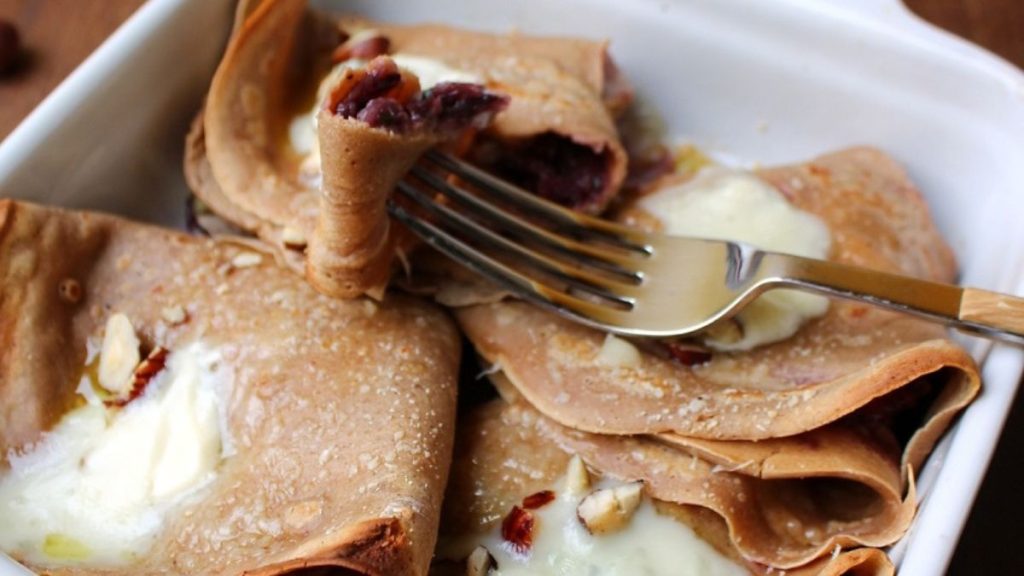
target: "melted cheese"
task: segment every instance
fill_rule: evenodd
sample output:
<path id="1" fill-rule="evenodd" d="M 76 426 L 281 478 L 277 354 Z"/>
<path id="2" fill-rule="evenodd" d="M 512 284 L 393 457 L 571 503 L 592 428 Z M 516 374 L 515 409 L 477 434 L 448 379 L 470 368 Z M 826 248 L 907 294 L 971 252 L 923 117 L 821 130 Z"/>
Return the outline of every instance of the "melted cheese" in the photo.
<path id="1" fill-rule="evenodd" d="M 488 573 L 492 576 L 636 576 L 676 576 L 682 574 L 709 576 L 728 576 L 749 574 L 745 569 L 722 555 L 684 524 L 658 513 L 646 496 L 625 528 L 614 533 L 595 536 L 588 532 L 577 517 L 576 510 L 582 496 L 563 489 L 564 482 L 558 482 L 555 500 L 534 511 L 533 547 L 526 553 L 520 553 L 502 539 L 499 525 L 487 533 L 459 543 L 443 553 L 454 558 L 465 558 L 477 545 L 484 545 L 495 559 L 498 568 Z M 608 487 L 613 484 L 602 480 L 594 488 Z"/>
<path id="2" fill-rule="evenodd" d="M 704 168 L 694 179 L 683 184 L 665 188 L 643 199 L 639 206 L 659 220 L 667 234 L 744 242 L 765 250 L 821 259 L 827 256 L 831 242 L 830 230 L 819 218 L 793 206 L 774 188 L 750 173 L 718 167 Z M 737 315 L 744 331 L 741 339 L 731 342 L 708 340 L 708 345 L 721 350 L 744 350 L 791 337 L 806 320 L 823 315 L 828 307 L 828 298 L 792 290 L 773 290 L 761 296 Z"/>
<path id="3" fill-rule="evenodd" d="M 93 394 L 87 404 L 66 414 L 58 424 L 24 454 L 11 454 L 11 469 L 0 481 L 0 549 L 41 564 L 82 563 L 97 565 L 126 563 L 145 554 L 167 511 L 211 481 L 229 448 L 218 393 L 221 379 L 215 367 L 220 356 L 197 343 L 170 354 L 166 368 L 153 378 L 143 395 L 119 410 L 105 408 Z"/>

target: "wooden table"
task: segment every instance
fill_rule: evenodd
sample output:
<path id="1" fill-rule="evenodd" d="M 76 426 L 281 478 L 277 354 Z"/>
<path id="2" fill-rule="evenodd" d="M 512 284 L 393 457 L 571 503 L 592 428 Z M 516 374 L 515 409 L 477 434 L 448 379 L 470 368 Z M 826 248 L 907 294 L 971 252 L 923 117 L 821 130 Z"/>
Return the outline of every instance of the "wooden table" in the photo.
<path id="1" fill-rule="evenodd" d="M 143 0 L 0 0 L 0 17 L 16 22 L 29 53 L 29 65 L 14 76 L 0 80 L 0 138 L 5 137 L 27 113 L 112 31 L 140 5 Z M 1013 409 L 1005 432 L 950 569 L 951 574 L 1024 574 L 1024 543 L 1017 541 L 1024 532 L 1018 525 L 1024 521 L 1024 491 L 1018 486 L 1024 478 L 1024 466 L 1018 458 L 1024 451 L 1024 426 L 1019 425 L 1024 415 L 1024 403 L 1018 402 Z M 988 48 L 1024 68 L 1024 0 L 905 0 L 908 5 L 926 19 Z"/>

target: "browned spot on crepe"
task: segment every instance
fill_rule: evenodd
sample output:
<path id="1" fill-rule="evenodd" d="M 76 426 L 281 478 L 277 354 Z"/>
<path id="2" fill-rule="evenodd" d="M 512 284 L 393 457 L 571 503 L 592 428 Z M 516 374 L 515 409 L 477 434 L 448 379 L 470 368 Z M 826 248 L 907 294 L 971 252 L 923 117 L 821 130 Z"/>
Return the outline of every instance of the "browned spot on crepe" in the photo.
<path id="1" fill-rule="evenodd" d="M 264 256 L 258 265 L 240 268 L 230 266 L 237 255 L 252 248 L 231 242 L 195 238 L 98 214 L 65 211 L 0 200 L 0 316 L 12 321 L 0 324 L 0 454 L 33 442 L 71 407 L 85 358 L 87 340 L 98 338 L 109 314 L 124 313 L 131 319 L 146 346 L 161 345 L 172 352 L 198 339 L 219 351 L 233 378 L 226 408 L 236 454 L 223 462 L 218 476 L 197 501 L 172 512 L 147 557 L 126 570 L 53 568 L 51 574 L 282 574 L 305 567 L 332 566 L 370 574 L 424 574 L 431 557 L 450 459 L 460 342 L 449 320 L 438 309 L 410 298 L 394 296 L 379 304 L 364 300 L 338 301 L 319 295 L 301 279 Z M 69 277 L 81 283 L 83 297 L 73 303 L 61 298 L 58 286 Z M 187 321 L 169 326 L 161 317 L 161 309 L 180 306 L 187 311 Z"/>

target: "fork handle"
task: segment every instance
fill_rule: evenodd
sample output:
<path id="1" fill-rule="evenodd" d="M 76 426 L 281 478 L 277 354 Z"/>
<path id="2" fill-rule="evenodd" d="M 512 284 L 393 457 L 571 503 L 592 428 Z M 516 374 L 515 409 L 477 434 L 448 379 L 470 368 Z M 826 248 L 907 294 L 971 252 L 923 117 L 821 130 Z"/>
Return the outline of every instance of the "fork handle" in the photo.
<path id="1" fill-rule="evenodd" d="M 798 287 L 850 299 L 860 300 L 923 316 L 989 337 L 1024 344 L 1024 299 L 1010 295 L 930 281 L 833 262 L 765 252 L 758 276 L 768 282 L 767 288 L 784 287 Z"/>
<path id="2" fill-rule="evenodd" d="M 964 288 L 959 309 L 959 319 L 969 323 L 991 326 L 1002 331 L 1020 334 L 1024 334 L 1024 299 L 1008 295 L 975 288 Z"/>

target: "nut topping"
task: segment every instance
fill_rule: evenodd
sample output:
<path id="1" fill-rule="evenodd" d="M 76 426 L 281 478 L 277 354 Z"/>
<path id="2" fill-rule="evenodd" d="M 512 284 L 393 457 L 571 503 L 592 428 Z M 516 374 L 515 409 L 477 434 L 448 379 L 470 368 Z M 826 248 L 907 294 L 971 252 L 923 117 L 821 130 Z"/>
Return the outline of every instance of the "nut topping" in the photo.
<path id="1" fill-rule="evenodd" d="M 307 240 L 302 230 L 292 227 L 287 226 L 282 229 L 281 236 L 282 243 L 286 248 L 294 250 L 301 250 L 306 246 Z M 317 170 L 319 170 L 319 164 L 317 164 Z"/>
<path id="2" fill-rule="evenodd" d="M 545 490 L 530 495 L 524 498 L 522 502 L 525 509 L 530 510 L 538 509 L 552 502 L 555 498 L 555 493 L 549 490 Z"/>
<path id="3" fill-rule="evenodd" d="M 132 375 L 131 385 L 127 393 L 122 393 L 119 397 L 103 402 L 108 406 L 123 407 L 141 395 L 153 378 L 163 370 L 167 363 L 168 350 L 158 346 L 152 350 L 145 360 L 137 366 Z"/>
<path id="4" fill-rule="evenodd" d="M 712 358 L 712 354 L 708 349 L 686 341 L 664 341 L 662 344 L 672 359 L 684 366 L 695 366 L 703 364 L 707 362 Z"/>
<path id="5" fill-rule="evenodd" d="M 590 476 L 585 464 L 578 455 L 574 455 L 567 466 L 566 487 L 567 492 L 572 495 L 581 496 L 591 489 Z"/>
<path id="6" fill-rule="evenodd" d="M 107 322 L 101 349 L 98 373 L 99 384 L 108 391 L 118 395 L 125 395 L 130 392 L 132 385 L 132 375 L 140 361 L 140 342 L 128 317 L 119 313 L 111 316 Z"/>
<path id="7" fill-rule="evenodd" d="M 641 355 L 635 346 L 628 341 L 609 333 L 606 337 L 596 357 L 595 362 L 601 366 L 626 368 L 638 366 L 641 362 Z"/>
<path id="8" fill-rule="evenodd" d="M 466 576 L 485 576 L 493 569 L 497 569 L 497 563 L 495 559 L 484 546 L 477 546 L 466 559 Z"/>
<path id="9" fill-rule="evenodd" d="M 596 490 L 582 500 L 577 508 L 577 517 L 590 533 L 596 535 L 613 533 L 622 529 L 626 526 L 640 504 L 642 495 L 642 482 L 632 482 L 627 484 L 605 489 Z"/>
<path id="10" fill-rule="evenodd" d="M 502 522 L 501 531 L 503 539 L 510 543 L 515 552 L 524 553 L 531 549 L 534 524 L 534 516 L 529 512 L 518 506 L 514 506 Z"/>

